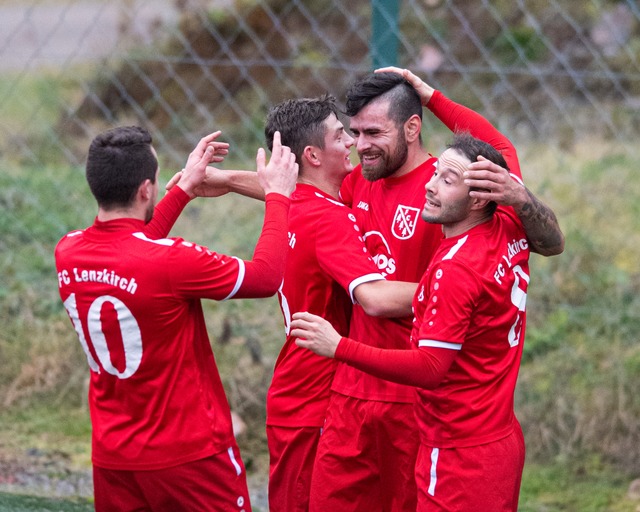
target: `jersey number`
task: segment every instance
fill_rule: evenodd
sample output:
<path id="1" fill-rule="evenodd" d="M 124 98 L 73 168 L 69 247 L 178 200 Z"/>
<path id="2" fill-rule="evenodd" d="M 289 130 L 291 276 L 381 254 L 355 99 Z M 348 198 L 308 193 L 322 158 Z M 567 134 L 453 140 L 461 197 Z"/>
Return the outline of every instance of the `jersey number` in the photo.
<path id="1" fill-rule="evenodd" d="M 114 297 L 107 295 L 102 296 L 95 299 L 88 310 L 87 317 L 84 322 L 80 318 L 74 292 L 63 302 L 79 338 L 80 343 L 86 355 L 89 366 L 95 373 L 100 373 L 100 366 L 108 373 L 123 379 L 129 378 L 136 372 L 140 365 L 143 353 L 141 332 L 138 324 L 132 313 L 122 301 Z M 105 335 L 102 329 L 101 312 L 104 303 L 110 303 L 115 309 L 122 337 L 126 365 L 123 372 L 114 367 Z M 96 362 L 90 350 L 84 333 L 83 322 L 86 326 L 90 341 L 101 365 Z"/>
<path id="2" fill-rule="evenodd" d="M 522 268 L 517 264 L 513 269 L 514 277 L 515 277 L 511 292 L 511 298 L 512 304 L 518 308 L 515 322 L 511 327 L 508 336 L 508 340 L 511 347 L 517 346 L 519 344 L 521 336 L 523 323 L 523 314 L 525 310 L 527 295 L 527 288 L 530 278 Z M 521 280 L 524 281 L 521 288 Z"/>

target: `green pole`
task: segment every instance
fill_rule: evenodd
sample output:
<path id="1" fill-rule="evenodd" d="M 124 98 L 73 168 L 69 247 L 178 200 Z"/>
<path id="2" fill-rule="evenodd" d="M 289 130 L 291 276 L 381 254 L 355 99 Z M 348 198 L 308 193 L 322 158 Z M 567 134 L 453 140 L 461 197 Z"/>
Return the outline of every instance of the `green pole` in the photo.
<path id="1" fill-rule="evenodd" d="M 381 67 L 393 65 L 398 65 L 399 27 L 399 4 L 400 0 L 372 0 L 372 31 L 370 45 L 370 52 L 374 69 Z"/>

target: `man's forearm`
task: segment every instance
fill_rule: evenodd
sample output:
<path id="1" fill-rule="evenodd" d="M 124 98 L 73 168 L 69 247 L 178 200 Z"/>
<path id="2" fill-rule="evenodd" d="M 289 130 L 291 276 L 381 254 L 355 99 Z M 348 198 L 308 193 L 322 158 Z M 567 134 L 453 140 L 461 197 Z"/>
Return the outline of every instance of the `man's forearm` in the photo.
<path id="1" fill-rule="evenodd" d="M 564 250 L 564 236 L 560 228 L 556 217 L 552 210 L 538 199 L 527 189 L 525 189 L 529 199 L 520 206 L 514 206 L 515 210 L 522 222 L 529 241 L 531 250 L 536 253 L 546 256 L 556 255 L 561 254 Z"/>

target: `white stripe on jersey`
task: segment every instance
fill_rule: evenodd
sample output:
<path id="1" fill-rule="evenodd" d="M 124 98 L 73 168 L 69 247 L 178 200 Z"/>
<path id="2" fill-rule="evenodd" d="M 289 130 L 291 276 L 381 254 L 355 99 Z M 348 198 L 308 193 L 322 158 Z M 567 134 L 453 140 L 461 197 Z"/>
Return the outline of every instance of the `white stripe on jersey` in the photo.
<path id="1" fill-rule="evenodd" d="M 442 261 L 452 259 L 458 251 L 466 242 L 468 238 L 468 235 L 466 235 L 457 242 L 442 259 Z"/>
<path id="2" fill-rule="evenodd" d="M 434 497 L 435 493 L 435 489 L 437 481 L 437 465 L 439 453 L 439 448 L 433 448 L 431 454 L 430 482 L 428 489 L 428 494 Z"/>
<path id="3" fill-rule="evenodd" d="M 461 350 L 463 344 L 457 343 L 446 342 L 435 340 L 419 340 L 418 345 L 420 347 L 427 347 L 442 348 L 454 350 Z"/>
<path id="4" fill-rule="evenodd" d="M 242 469 L 240 465 L 236 459 L 233 451 L 233 447 L 229 447 L 227 451 L 230 460 L 236 471 L 237 476 L 240 476 L 242 473 Z"/>
<path id="5" fill-rule="evenodd" d="M 227 300 L 231 298 L 236 294 L 243 282 L 245 274 L 245 265 L 243 260 L 236 257 L 232 257 L 238 261 L 239 268 L 238 269 L 238 275 L 235 286 L 228 296 L 221 300 Z"/>
<path id="6" fill-rule="evenodd" d="M 168 239 L 151 239 L 147 237 L 144 233 L 140 232 L 135 232 L 137 233 L 133 233 L 133 236 L 141 240 L 153 243 L 158 245 L 169 246 L 173 246 L 176 240 Z"/>

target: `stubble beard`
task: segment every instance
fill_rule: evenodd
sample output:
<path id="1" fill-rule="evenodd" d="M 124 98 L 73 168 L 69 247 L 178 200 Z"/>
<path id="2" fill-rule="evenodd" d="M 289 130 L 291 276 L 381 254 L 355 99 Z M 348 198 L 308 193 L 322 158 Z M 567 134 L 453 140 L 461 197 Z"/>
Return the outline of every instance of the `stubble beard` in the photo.
<path id="1" fill-rule="evenodd" d="M 404 134 L 400 134 L 395 150 L 392 154 L 383 154 L 378 164 L 370 166 L 366 166 L 363 162 L 362 165 L 362 174 L 365 179 L 372 182 L 381 179 L 387 178 L 393 175 L 398 169 L 404 165 L 407 160 L 408 154 L 408 146 Z M 363 155 L 359 155 L 362 163 L 362 156 Z"/>

